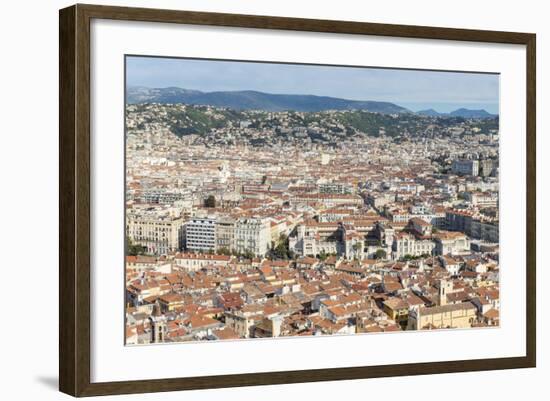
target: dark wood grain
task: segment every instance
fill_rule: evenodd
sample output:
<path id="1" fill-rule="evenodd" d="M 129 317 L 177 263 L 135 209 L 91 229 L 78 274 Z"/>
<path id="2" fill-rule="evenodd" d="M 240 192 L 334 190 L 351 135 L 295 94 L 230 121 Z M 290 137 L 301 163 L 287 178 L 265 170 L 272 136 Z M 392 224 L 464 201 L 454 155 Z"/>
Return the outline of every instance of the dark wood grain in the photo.
<path id="1" fill-rule="evenodd" d="M 350 380 L 373 378 L 463 372 L 489 370 L 496 370 L 533 367 L 525 357 L 517 358 L 506 358 L 425 363 L 344 368 L 304 370 L 276 372 L 183 378 L 96 383 L 92 384 L 81 392 L 80 396 L 91 396 L 111 394 L 124 394 L 154 392 L 222 388 L 312 382 Z"/>
<path id="2" fill-rule="evenodd" d="M 73 395 L 81 395 L 84 389 L 90 386 L 90 177 L 90 139 L 89 100 L 90 96 L 89 65 L 89 19 L 86 14 L 81 12 L 77 5 L 60 11 L 60 169 L 59 173 L 60 185 L 60 208 L 59 212 L 60 224 L 60 292 L 59 296 L 60 312 L 60 331 L 59 346 L 60 370 L 59 386 L 61 391 Z"/>
<path id="3" fill-rule="evenodd" d="M 527 296 L 526 303 L 526 339 L 527 357 L 532 367 L 536 366 L 536 35 L 530 35 L 526 44 L 526 69 L 527 73 L 526 80 L 527 94 L 526 98 L 527 104 L 526 138 L 527 146 L 527 162 L 526 181 L 527 185 L 526 204 L 527 211 L 526 222 L 526 292 Z"/>
<path id="4" fill-rule="evenodd" d="M 59 242 L 60 266 L 59 321 L 59 385 L 62 392 L 75 396 L 84 396 L 198 389 L 337 380 L 534 367 L 536 363 L 536 183 L 536 77 L 536 41 L 535 34 L 352 22 L 163 10 L 86 5 L 76 5 L 60 11 L 60 74 L 59 79 L 60 91 L 59 114 L 60 125 L 59 202 L 60 229 Z M 527 50 L 527 187 L 526 332 L 526 356 L 522 357 L 342 368 L 164 379 L 97 383 L 90 382 L 90 133 L 90 22 L 91 18 L 233 27 L 415 38 L 516 44 L 525 45 Z"/>
<path id="5" fill-rule="evenodd" d="M 76 19 L 76 98 L 75 106 L 76 122 L 75 170 L 76 174 L 75 184 L 76 190 L 76 208 L 75 212 L 76 228 L 76 319 L 75 323 L 77 352 L 76 357 L 77 370 L 76 375 L 76 381 L 77 391 L 84 389 L 90 384 L 90 370 L 91 366 L 90 349 L 90 277 L 91 273 L 90 264 L 90 148 L 90 20 L 86 13 L 80 12 L 77 6 Z"/>
<path id="6" fill-rule="evenodd" d="M 76 78 L 75 69 L 75 8 L 69 8 L 60 13 L 60 30 L 59 39 L 60 53 L 59 76 L 59 121 L 60 127 L 59 140 L 59 295 L 59 387 L 61 391 L 74 395 L 76 391 L 75 379 L 76 365 L 74 356 L 76 351 L 75 334 L 74 325 L 77 318 L 75 311 L 76 292 L 75 273 L 76 264 L 75 259 L 75 171 L 74 167 L 75 154 L 76 116 L 74 112 L 76 99 L 75 82 Z"/>
<path id="7" fill-rule="evenodd" d="M 524 33 L 432 27 L 389 24 L 295 18 L 217 13 L 139 8 L 87 5 L 78 5 L 79 9 L 86 13 L 92 18 L 100 18 L 120 20 L 155 22 L 234 27 L 319 32 L 368 35 L 447 40 L 526 44 L 531 34 Z"/>

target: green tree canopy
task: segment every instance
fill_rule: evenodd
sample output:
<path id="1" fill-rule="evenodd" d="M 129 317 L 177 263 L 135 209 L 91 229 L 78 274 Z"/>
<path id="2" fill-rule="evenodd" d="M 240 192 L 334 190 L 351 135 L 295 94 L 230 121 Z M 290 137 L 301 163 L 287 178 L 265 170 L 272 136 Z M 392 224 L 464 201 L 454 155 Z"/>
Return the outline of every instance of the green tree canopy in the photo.
<path id="1" fill-rule="evenodd" d="M 205 202 L 205 206 L 209 208 L 215 208 L 216 206 L 216 199 L 214 195 L 210 195 L 206 198 Z"/>
<path id="2" fill-rule="evenodd" d="M 382 249 L 378 249 L 375 254 L 375 259 L 385 259 L 387 255 L 386 251 L 385 251 Z"/>

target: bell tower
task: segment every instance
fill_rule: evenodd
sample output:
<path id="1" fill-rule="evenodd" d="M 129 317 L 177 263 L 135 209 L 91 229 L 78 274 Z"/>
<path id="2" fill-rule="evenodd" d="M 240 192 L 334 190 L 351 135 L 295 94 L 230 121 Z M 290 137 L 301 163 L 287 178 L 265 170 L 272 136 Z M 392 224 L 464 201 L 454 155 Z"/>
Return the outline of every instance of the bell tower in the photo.
<path id="1" fill-rule="evenodd" d="M 166 329 L 166 317 L 162 314 L 160 305 L 158 298 L 153 307 L 152 315 L 149 318 L 151 326 L 151 343 L 157 343 L 165 341 Z"/>
<path id="2" fill-rule="evenodd" d="M 453 285 L 452 281 L 448 281 L 442 278 L 439 282 L 439 305 L 442 306 L 447 304 L 447 295 L 449 291 L 452 291 L 453 287 Z"/>

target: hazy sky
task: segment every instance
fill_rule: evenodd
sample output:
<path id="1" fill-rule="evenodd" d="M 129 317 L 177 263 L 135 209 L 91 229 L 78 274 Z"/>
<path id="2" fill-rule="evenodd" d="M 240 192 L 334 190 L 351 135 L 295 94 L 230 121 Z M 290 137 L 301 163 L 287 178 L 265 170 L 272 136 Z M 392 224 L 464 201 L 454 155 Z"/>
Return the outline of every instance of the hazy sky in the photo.
<path id="1" fill-rule="evenodd" d="M 322 66 L 187 59 L 144 57 L 127 57 L 127 85 L 159 88 L 171 86 L 206 91 L 256 90 L 269 93 L 290 94 L 307 94 L 328 96 L 358 100 L 389 101 L 416 111 L 432 107 L 439 112 L 448 112 L 461 107 L 473 109 L 484 109 L 492 113 L 498 113 L 499 105 L 499 76 L 495 74 L 466 73 L 408 70 Z"/>

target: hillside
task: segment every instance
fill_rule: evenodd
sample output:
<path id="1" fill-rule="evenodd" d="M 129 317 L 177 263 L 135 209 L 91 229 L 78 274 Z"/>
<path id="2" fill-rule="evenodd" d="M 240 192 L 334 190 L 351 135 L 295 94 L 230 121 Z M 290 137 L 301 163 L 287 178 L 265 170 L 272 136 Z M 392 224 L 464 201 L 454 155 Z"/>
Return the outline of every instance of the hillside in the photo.
<path id="1" fill-rule="evenodd" d="M 227 107 L 235 110 L 294 111 L 313 112 L 331 110 L 366 110 L 373 112 L 390 114 L 395 113 L 411 113 L 408 109 L 389 102 L 371 101 L 358 101 L 325 96 L 282 94 L 273 94 L 255 91 L 227 91 L 205 92 L 172 87 L 163 88 L 128 87 L 126 103 L 131 104 L 146 103 L 208 105 L 218 107 Z"/>

